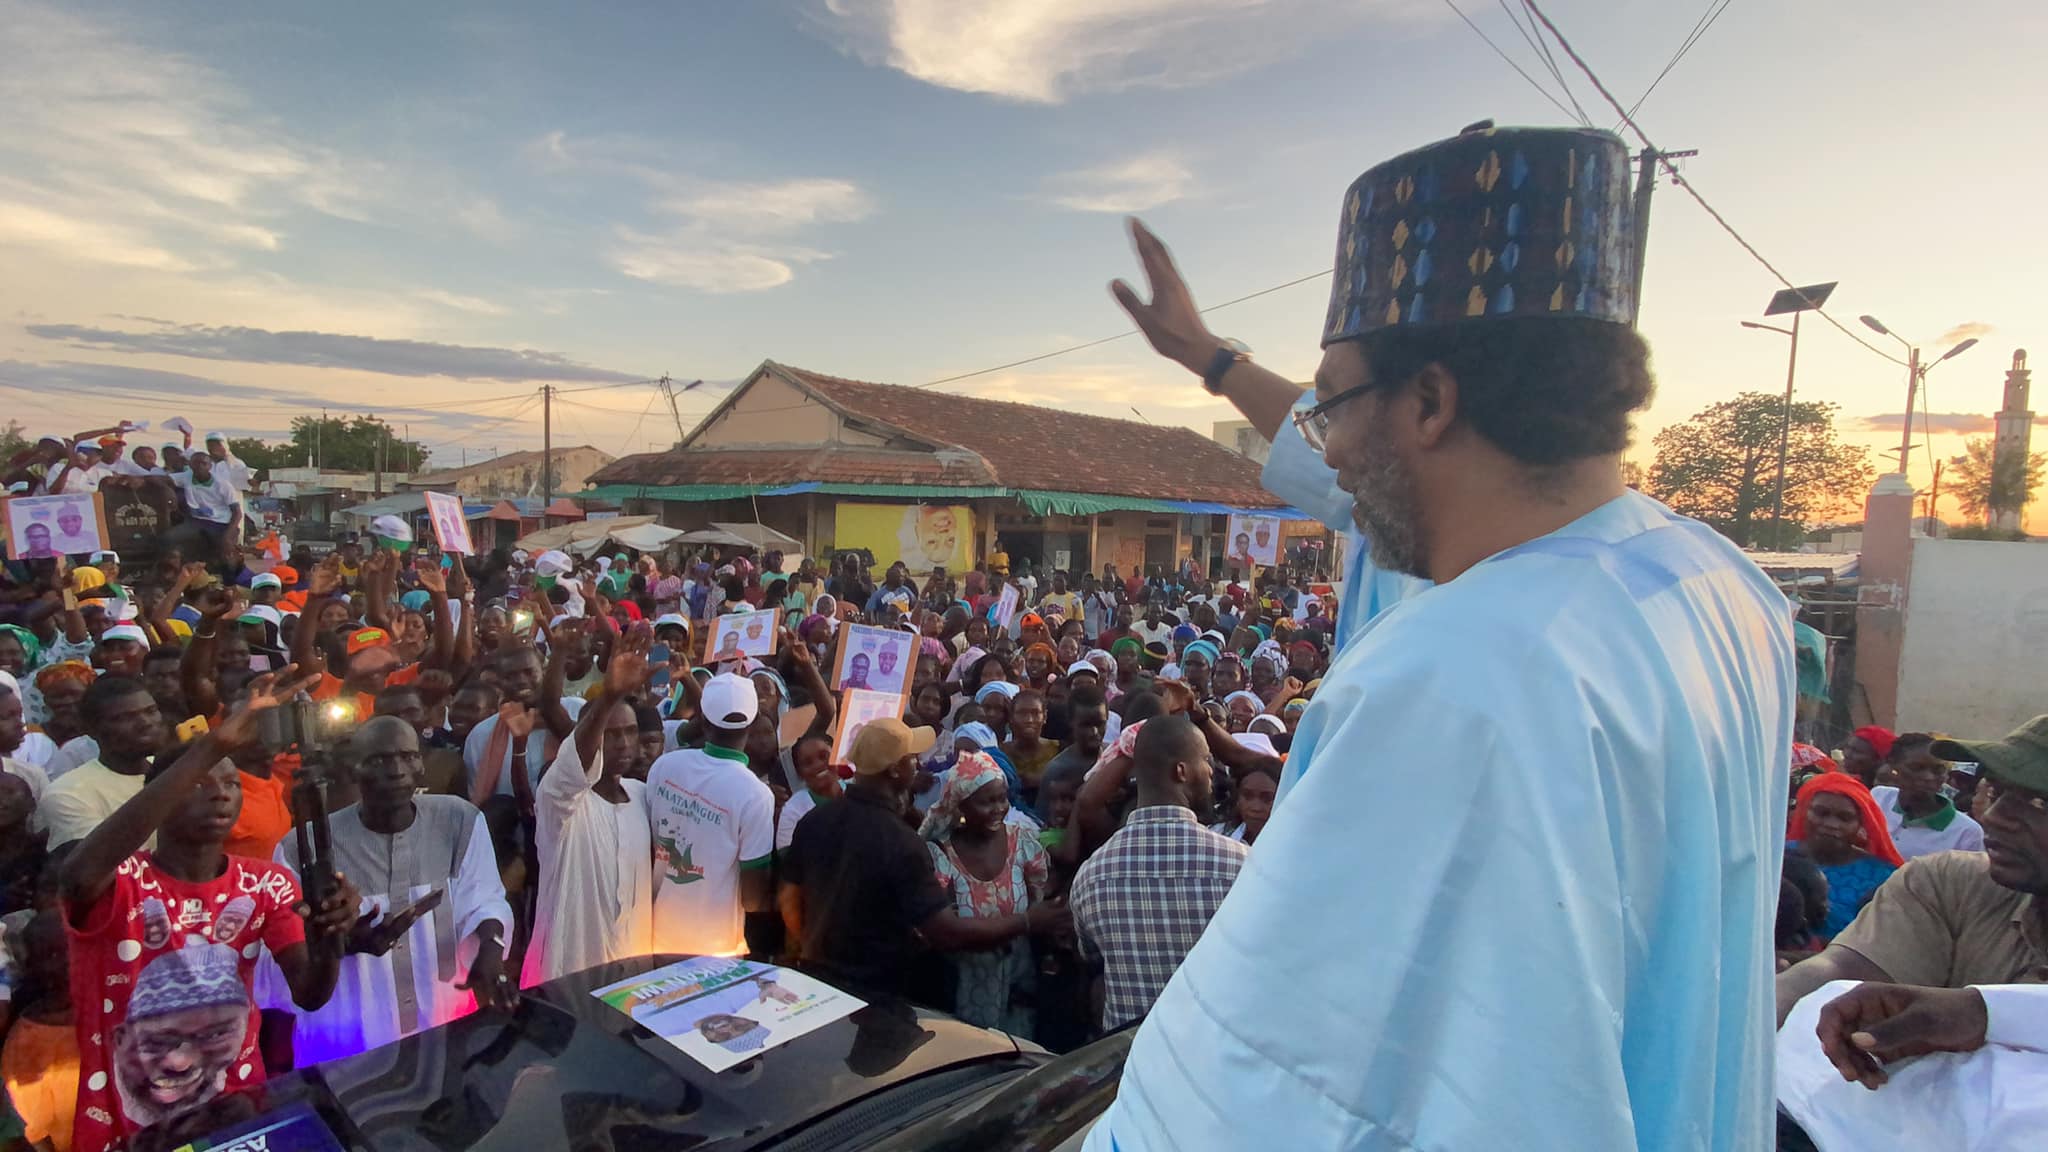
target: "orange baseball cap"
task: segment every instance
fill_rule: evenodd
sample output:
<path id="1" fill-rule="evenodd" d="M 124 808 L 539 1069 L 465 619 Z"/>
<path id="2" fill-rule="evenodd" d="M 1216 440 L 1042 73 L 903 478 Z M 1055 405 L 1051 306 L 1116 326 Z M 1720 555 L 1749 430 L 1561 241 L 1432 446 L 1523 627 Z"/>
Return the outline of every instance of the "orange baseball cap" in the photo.
<path id="1" fill-rule="evenodd" d="M 350 633 L 346 642 L 346 654 L 352 656 L 364 650 L 388 646 L 392 640 L 384 629 L 373 627 L 366 627 Z"/>

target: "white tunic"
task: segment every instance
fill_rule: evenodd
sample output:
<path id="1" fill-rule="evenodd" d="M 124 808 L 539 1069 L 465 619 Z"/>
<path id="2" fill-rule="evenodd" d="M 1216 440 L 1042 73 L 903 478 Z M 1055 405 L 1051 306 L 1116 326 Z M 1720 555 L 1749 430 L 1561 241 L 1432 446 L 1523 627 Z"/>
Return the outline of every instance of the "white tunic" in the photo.
<path id="1" fill-rule="evenodd" d="M 513 921 L 484 817 L 458 797 L 423 795 L 416 798 L 417 813 L 413 825 L 392 836 L 371 832 L 361 824 L 358 805 L 339 810 L 330 817 L 337 864 L 363 894 L 362 915 L 400 910 L 439 887 L 446 891 L 441 905 L 432 915 L 422 916 L 384 956 L 349 955 L 342 958 L 335 993 L 322 1008 L 306 1014 L 292 1005 L 280 973 L 271 973 L 263 1006 L 299 1013 L 293 1046 L 300 1067 L 365 1051 L 466 1015 L 476 1008 L 473 993 L 461 987 L 478 952 L 474 932 L 488 920 L 501 925 L 501 942 L 509 946 Z M 277 860 L 297 872 L 296 840 L 288 835 L 278 849 Z"/>
<path id="2" fill-rule="evenodd" d="M 643 781 L 622 779 L 627 802 L 615 805 L 593 791 L 604 770 L 602 747 L 586 769 L 573 738 L 565 741 L 537 791 L 535 840 L 540 871 L 534 925 L 524 963 L 522 985 L 529 986 L 604 963 L 652 953 L 652 846 Z"/>
<path id="3" fill-rule="evenodd" d="M 1631 492 L 1554 533 L 1492 557 L 1453 580 L 1398 603 L 1351 638 L 1302 719 L 1273 816 L 1228 898 L 1136 1036 L 1114 1107 L 1090 1135 L 1089 1152 L 1222 1148 L 1329 1149 L 1707 1150 L 1768 1148 L 1771 1120 L 1772 953 L 1796 680 L 1788 606 L 1768 580 L 1724 538 Z M 1395 819 L 1369 798 L 1412 790 L 1420 781 L 1429 793 L 1433 820 Z"/>

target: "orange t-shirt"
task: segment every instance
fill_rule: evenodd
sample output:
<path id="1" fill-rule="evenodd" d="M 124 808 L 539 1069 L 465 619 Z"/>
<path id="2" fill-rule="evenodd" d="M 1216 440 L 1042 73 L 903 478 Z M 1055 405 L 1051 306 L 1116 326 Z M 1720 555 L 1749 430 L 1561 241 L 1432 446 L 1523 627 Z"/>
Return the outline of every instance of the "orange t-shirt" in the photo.
<path id="1" fill-rule="evenodd" d="M 273 758 L 271 774 L 267 779 L 244 772 L 239 773 L 243 796 L 241 811 L 224 847 L 226 853 L 268 861 L 274 857 L 277 847 L 292 828 L 293 819 L 290 804 L 290 791 L 300 759 L 298 755 L 286 753 Z"/>

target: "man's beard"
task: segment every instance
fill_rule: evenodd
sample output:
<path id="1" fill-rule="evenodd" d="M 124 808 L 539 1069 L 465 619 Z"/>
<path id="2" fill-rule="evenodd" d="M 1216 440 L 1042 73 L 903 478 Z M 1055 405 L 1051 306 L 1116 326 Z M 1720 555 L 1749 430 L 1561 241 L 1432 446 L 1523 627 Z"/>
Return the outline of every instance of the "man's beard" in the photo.
<path id="1" fill-rule="evenodd" d="M 1403 467 L 1379 420 L 1370 423 L 1364 455 L 1367 466 L 1355 474 L 1352 512 L 1354 523 L 1370 544 L 1370 558 L 1376 567 L 1420 578 L 1429 578 L 1421 551 L 1421 536 L 1413 476 Z"/>

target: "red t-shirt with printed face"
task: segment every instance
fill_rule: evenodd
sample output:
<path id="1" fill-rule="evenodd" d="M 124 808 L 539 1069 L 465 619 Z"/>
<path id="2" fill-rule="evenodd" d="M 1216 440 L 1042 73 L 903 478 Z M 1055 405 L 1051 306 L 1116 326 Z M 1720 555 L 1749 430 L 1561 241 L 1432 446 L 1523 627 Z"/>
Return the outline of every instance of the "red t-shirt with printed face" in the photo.
<path id="1" fill-rule="evenodd" d="M 294 910 L 301 892 L 292 872 L 272 862 L 228 855 L 222 876 L 205 884 L 187 884 L 157 870 L 151 852 L 138 852 L 120 865 L 112 888 L 89 907 L 71 909 L 71 985 L 80 1058 L 78 1103 L 74 1131 L 74 1152 L 97 1152 L 122 1146 L 133 1133 L 219 1096 L 263 1083 L 264 1074 L 257 1048 L 260 1018 L 251 992 L 255 962 L 265 947 L 275 954 L 305 940 L 304 924 Z"/>

